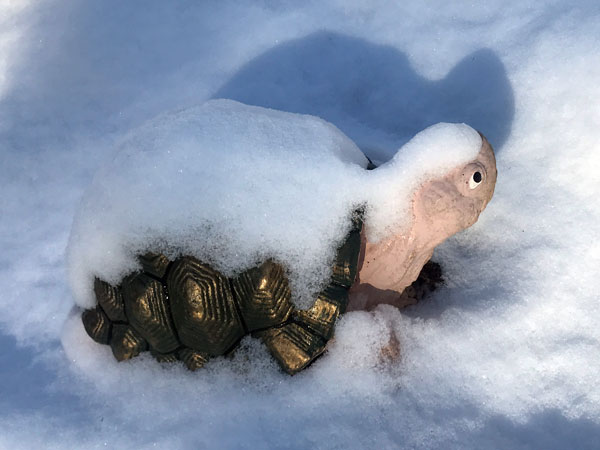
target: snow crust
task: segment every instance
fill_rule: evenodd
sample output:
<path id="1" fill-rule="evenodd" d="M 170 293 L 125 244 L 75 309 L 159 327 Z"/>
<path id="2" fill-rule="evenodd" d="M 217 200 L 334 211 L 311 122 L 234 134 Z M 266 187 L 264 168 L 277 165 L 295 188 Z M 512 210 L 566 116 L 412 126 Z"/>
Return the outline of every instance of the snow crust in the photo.
<path id="1" fill-rule="evenodd" d="M 600 18 L 597 1 L 492 0 L 481 4 L 440 1 L 411 1 L 227 2 L 85 2 L 0 2 L 0 376 L 0 448 L 336 448 L 595 449 L 600 439 L 600 308 L 598 268 L 600 264 L 600 154 L 598 150 L 600 114 Z M 65 266 L 65 251 L 74 214 L 95 174 L 128 132 L 165 111 L 186 109 L 214 97 L 226 97 L 249 104 L 319 116 L 338 127 L 378 164 L 391 160 L 400 145 L 435 122 L 464 122 L 485 134 L 495 148 L 499 175 L 494 198 L 475 226 L 447 241 L 433 256 L 443 267 L 446 285 L 425 302 L 403 312 L 383 307 L 372 313 L 356 312 L 343 316 L 329 351 L 308 370 L 291 378 L 278 372 L 262 347 L 250 338 L 233 360 L 215 358 L 204 371 L 189 373 L 180 366 L 160 366 L 147 358 L 117 365 L 104 348 L 92 343 L 69 312 L 74 304 Z M 401 357 L 395 362 L 379 358 L 393 331 L 400 343 Z"/>
<path id="2" fill-rule="evenodd" d="M 307 308 L 329 277 L 335 252 L 347 233 L 353 212 L 362 207 L 373 236 L 380 236 L 410 226 L 409 204 L 414 190 L 425 180 L 439 176 L 475 158 L 481 147 L 481 138 L 476 131 L 464 124 L 438 124 L 423 131 L 400 150 L 393 159 L 375 171 L 366 171 L 368 160 L 356 145 L 334 126 L 313 116 L 294 114 L 246 105 L 229 100 L 212 100 L 200 106 L 161 115 L 129 134 L 118 146 L 118 151 L 96 174 L 76 215 L 68 249 L 70 279 L 78 304 L 85 307 L 94 307 L 93 280 L 95 276 L 117 285 L 125 275 L 141 268 L 135 257 L 148 251 L 161 251 L 173 259 L 182 255 L 194 255 L 231 277 L 271 257 L 283 262 L 288 269 L 296 303 Z"/>

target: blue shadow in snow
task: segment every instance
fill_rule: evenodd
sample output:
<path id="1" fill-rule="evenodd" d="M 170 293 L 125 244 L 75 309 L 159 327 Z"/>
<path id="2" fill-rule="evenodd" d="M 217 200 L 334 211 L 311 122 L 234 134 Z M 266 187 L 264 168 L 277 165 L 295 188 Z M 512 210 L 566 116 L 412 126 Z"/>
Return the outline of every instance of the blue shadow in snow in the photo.
<path id="1" fill-rule="evenodd" d="M 600 440 L 600 424 L 586 418 L 574 419 L 567 419 L 558 409 L 547 409 L 532 416 L 526 423 L 520 424 L 514 422 L 503 416 L 498 416 L 490 418 L 481 430 L 473 436 L 473 441 L 480 446 L 485 442 L 493 443 L 494 448 L 545 449 L 591 449 L 598 449 Z"/>
<path id="2" fill-rule="evenodd" d="M 0 366 L 0 416 L 44 414 L 57 420 L 66 420 L 76 424 L 87 423 L 92 419 L 83 400 L 77 396 L 63 389 L 57 389 L 56 384 L 59 380 L 56 372 L 40 359 L 40 354 L 33 348 L 26 346 L 18 346 L 14 338 L 0 333 L 0 351 L 2 355 L 2 362 Z"/>
<path id="3" fill-rule="evenodd" d="M 397 148 L 423 129 L 438 122 L 465 122 L 485 134 L 496 150 L 500 149 L 510 133 L 514 112 L 513 92 L 503 64 L 491 49 L 481 49 L 465 57 L 440 81 L 431 81 L 416 73 L 405 55 L 394 47 L 373 44 L 365 40 L 326 31 L 322 31 L 278 45 L 252 60 L 215 93 L 214 98 L 229 98 L 245 103 L 293 112 L 317 115 L 333 123 L 358 143 L 366 153 L 382 162 L 392 156 Z"/>

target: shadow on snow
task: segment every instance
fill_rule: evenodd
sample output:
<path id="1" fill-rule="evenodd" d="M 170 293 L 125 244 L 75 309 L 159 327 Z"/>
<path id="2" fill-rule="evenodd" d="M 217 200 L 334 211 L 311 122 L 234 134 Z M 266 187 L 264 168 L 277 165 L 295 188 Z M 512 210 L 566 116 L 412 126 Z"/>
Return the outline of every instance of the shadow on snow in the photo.
<path id="1" fill-rule="evenodd" d="M 513 92 L 503 64 L 491 49 L 481 49 L 465 57 L 440 81 L 431 81 L 414 72 L 405 54 L 390 46 L 376 45 L 365 40 L 326 31 L 322 31 L 276 46 L 246 64 L 223 86 L 215 93 L 214 98 L 229 98 L 245 103 L 293 112 L 317 115 L 333 123 L 353 139 L 371 157 L 381 162 L 389 159 L 400 146 L 422 129 L 439 122 L 465 122 L 485 134 L 496 149 L 500 149 L 509 135 L 514 114 Z"/>

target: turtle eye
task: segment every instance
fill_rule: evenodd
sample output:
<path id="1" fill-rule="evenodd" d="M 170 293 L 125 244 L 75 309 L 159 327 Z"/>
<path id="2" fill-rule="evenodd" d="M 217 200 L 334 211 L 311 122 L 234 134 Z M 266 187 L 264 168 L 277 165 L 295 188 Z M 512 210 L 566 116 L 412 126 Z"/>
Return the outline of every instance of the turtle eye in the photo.
<path id="1" fill-rule="evenodd" d="M 479 171 L 475 171 L 471 176 L 469 180 L 469 188 L 471 189 L 475 189 L 482 182 L 483 178 L 482 173 Z"/>

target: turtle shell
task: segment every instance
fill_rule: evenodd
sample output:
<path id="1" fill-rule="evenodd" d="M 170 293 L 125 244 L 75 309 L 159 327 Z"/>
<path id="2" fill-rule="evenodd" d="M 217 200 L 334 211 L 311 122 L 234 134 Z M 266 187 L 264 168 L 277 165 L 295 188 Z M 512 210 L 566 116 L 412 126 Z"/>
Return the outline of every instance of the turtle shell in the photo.
<path id="1" fill-rule="evenodd" d="M 230 279 L 194 257 L 186 256 L 171 261 L 162 254 L 150 253 L 138 257 L 143 270 L 126 277 L 119 286 L 113 286 L 99 279 L 95 280 L 94 287 L 97 303 L 96 308 L 83 311 L 82 318 L 85 330 L 98 343 L 110 345 L 115 358 L 120 361 L 129 359 L 148 349 L 159 362 L 183 361 L 190 370 L 202 367 L 210 357 L 228 354 L 236 348 L 242 337 L 249 334 L 261 339 L 285 372 L 294 374 L 306 367 L 320 355 L 333 335 L 337 318 L 345 312 L 348 301 L 348 291 L 356 279 L 361 240 L 362 221 L 358 212 L 353 219 L 353 226 L 342 245 L 338 249 L 329 284 L 319 294 L 313 305 L 307 310 L 296 309 L 291 301 L 292 295 L 284 267 L 271 259 Z"/>

